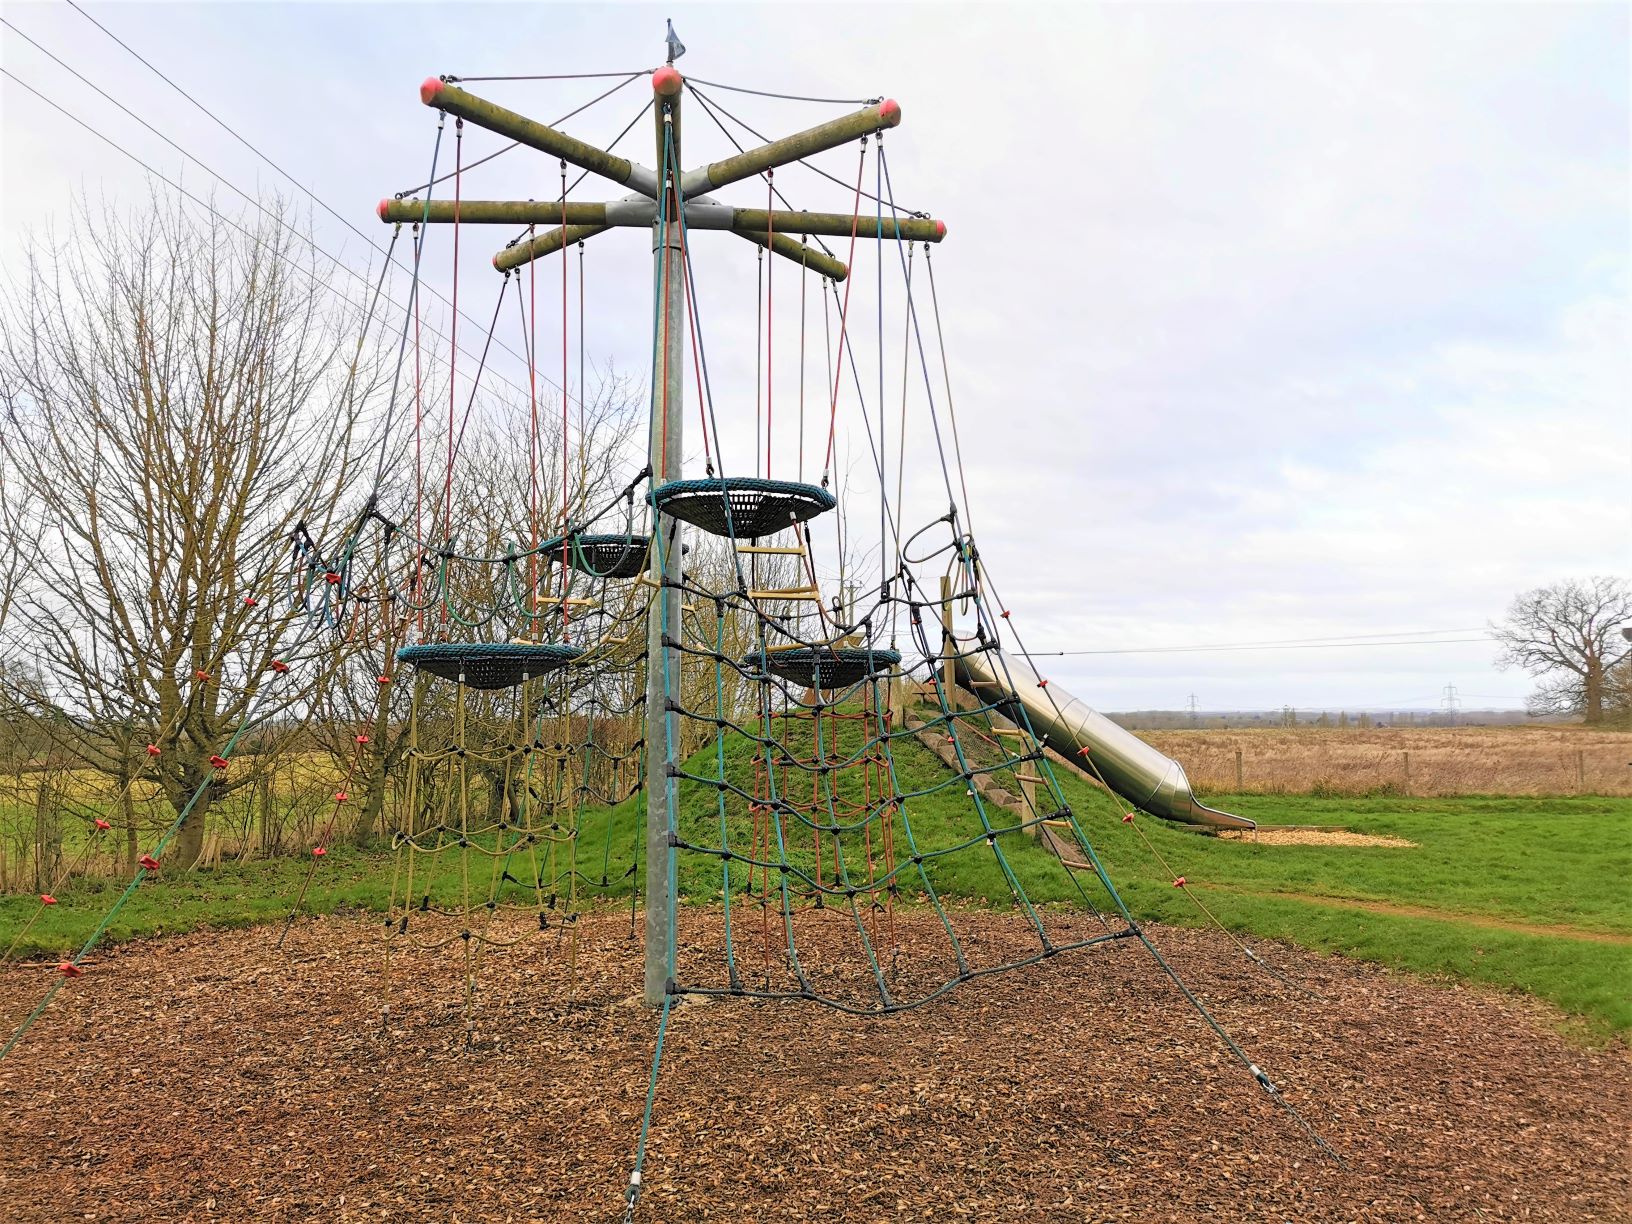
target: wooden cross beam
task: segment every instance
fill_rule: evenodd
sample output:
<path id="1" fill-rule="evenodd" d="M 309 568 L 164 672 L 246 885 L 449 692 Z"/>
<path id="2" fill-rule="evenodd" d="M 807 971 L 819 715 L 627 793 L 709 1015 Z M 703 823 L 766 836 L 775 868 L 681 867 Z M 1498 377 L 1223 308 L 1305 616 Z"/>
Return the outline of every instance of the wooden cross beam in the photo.
<path id="1" fill-rule="evenodd" d="M 633 189 L 633 195 L 608 202 L 385 199 L 377 207 L 381 221 L 389 223 L 552 225 L 549 231 L 501 250 L 492 258 L 496 269 L 506 272 L 616 227 L 647 228 L 658 222 L 659 172 L 586 143 L 434 77 L 420 87 L 423 103 Z M 898 124 L 902 113 L 898 103 L 886 101 L 673 177 L 681 217 L 687 229 L 729 231 L 834 281 L 843 280 L 849 272 L 844 262 L 799 241 L 794 235 L 938 242 L 946 235 L 945 222 L 917 217 L 870 218 L 856 214 L 737 208 L 714 200 L 705 193 Z M 662 98 L 677 131 L 681 78 L 669 65 L 652 74 L 654 91 Z"/>

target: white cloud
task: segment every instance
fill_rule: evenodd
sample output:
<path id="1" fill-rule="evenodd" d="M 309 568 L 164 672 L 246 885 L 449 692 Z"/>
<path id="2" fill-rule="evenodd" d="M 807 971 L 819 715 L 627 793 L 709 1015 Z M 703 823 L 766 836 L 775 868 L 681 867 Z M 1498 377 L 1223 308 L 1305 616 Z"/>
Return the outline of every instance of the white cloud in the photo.
<path id="1" fill-rule="evenodd" d="M 1632 570 L 1632 416 L 1629 412 L 1627 22 L 1617 9 L 1552 6 L 1206 6 L 691 6 L 674 11 L 696 77 L 825 95 L 889 93 L 904 103 L 905 123 L 886 138 L 895 194 L 950 221 L 950 237 L 934 254 L 976 525 L 988 560 L 1035 647 L 1143 646 L 1482 624 L 1519 589 L 1569 574 Z M 423 179 L 435 122 L 414 95 L 425 74 L 600 70 L 655 62 L 667 9 L 631 7 L 436 5 L 397 22 L 375 6 L 122 5 L 93 11 L 372 236 L 377 198 Z M 1061 662 L 1061 678 L 1104 706 L 1178 704 L 1192 688 L 1216 705 L 1380 701 L 1433 692 L 1448 679 L 1476 692 L 1522 692 L 1520 678 L 1490 674 L 1488 650 L 1461 648 L 1112 657 Z M 0 90 L 5 181 L 0 258 L 14 260 L 20 231 L 58 212 L 81 185 L 132 194 L 139 172 L 7 82 Z M 246 189 L 281 188 L 277 176 L 64 7 L 15 6 L 9 17 Z M 712 380 L 736 463 L 751 450 L 755 260 L 744 243 L 700 234 L 696 250 Z M 649 250 L 640 235 L 614 234 L 590 246 L 590 348 L 628 371 L 645 371 Z M 173 171 L 178 156 L 13 38 L 5 65 L 107 130 L 123 146 Z M 946 508 L 914 352 L 909 354 L 908 517 L 920 523 Z M 777 267 L 777 417 L 787 431 L 797 409 L 797 279 Z M 471 174 L 471 193 L 544 197 L 559 181 L 550 159 L 519 151 Z M 877 396 L 874 254 L 863 253 L 852 288 L 852 332 L 869 398 Z M 481 86 L 510 106 L 553 118 L 594 93 L 594 81 Z M 485 261 L 505 235 L 470 231 L 460 292 L 483 317 L 497 289 Z M 783 131 L 836 109 L 716 94 L 764 131 Z M 898 297 L 886 290 L 888 450 L 896 455 L 901 371 Z M 641 102 L 641 81 L 569 127 L 607 141 Z M 846 374 L 841 384 L 841 453 L 859 487 L 870 465 Z M 814 297 L 806 445 L 820 450 L 827 406 Z M 777 181 L 804 208 L 848 208 L 850 191 L 788 169 Z M 689 162 L 729 151 L 695 105 L 683 125 Z M 324 244 L 362 263 L 362 241 L 319 213 Z M 738 204 L 762 204 L 762 187 L 745 182 L 720 194 Z M 820 163 L 849 182 L 855 153 L 837 150 Z M 448 288 L 447 247 L 432 244 L 428 272 Z M 633 156 L 652 161 L 649 124 L 629 136 Z M 502 142 L 467 128 L 467 160 Z M 877 522 L 858 486 L 853 523 Z"/>

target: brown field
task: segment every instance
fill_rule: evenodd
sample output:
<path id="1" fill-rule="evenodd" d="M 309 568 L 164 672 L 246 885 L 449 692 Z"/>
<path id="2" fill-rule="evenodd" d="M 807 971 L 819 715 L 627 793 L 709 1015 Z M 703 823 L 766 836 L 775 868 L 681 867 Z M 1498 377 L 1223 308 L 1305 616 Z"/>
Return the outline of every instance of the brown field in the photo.
<path id="1" fill-rule="evenodd" d="M 1344 795 L 1376 793 L 1433 796 L 1476 794 L 1507 795 L 1632 795 L 1632 731 L 1589 730 L 1577 726 L 1509 727 L 1322 729 L 1309 727 L 1139 731 L 1140 737 L 1183 764 L 1193 785 L 1203 793 L 1270 793 Z"/>

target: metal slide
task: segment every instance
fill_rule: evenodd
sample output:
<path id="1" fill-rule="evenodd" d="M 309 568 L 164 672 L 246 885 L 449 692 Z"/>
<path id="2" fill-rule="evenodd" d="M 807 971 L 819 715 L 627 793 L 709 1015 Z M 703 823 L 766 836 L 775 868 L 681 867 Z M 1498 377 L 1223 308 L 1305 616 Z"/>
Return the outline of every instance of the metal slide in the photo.
<path id="1" fill-rule="evenodd" d="M 1086 745 L 1097 772 L 1115 793 L 1152 815 L 1179 822 L 1232 829 L 1256 829 L 1255 821 L 1208 807 L 1196 799 L 1182 766 L 1056 685 L 1039 686 L 1032 665 L 992 647 L 959 656 L 955 662 L 958 682 L 985 701 L 1021 706 L 1032 730 L 1047 746 L 1074 763 L 1081 761 L 1080 749 Z"/>

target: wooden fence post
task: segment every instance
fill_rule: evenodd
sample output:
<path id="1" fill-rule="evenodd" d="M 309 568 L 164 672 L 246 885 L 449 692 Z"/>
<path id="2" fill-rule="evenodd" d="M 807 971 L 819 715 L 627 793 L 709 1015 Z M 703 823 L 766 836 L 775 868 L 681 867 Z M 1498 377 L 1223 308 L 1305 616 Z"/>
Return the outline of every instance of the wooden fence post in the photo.
<path id="1" fill-rule="evenodd" d="M 1411 776 L 1410 753 L 1408 749 L 1402 752 L 1403 760 L 1403 773 L 1404 775 L 1403 786 L 1404 793 L 1408 795 L 1411 793 Z"/>
<path id="2" fill-rule="evenodd" d="M 1243 750 L 1238 746 L 1235 750 L 1235 775 L 1236 793 L 1242 793 L 1244 789 L 1243 770 Z"/>
<path id="3" fill-rule="evenodd" d="M 1577 793 L 1586 794 L 1586 788 L 1584 758 L 1584 750 L 1578 748 L 1576 753 Z"/>

